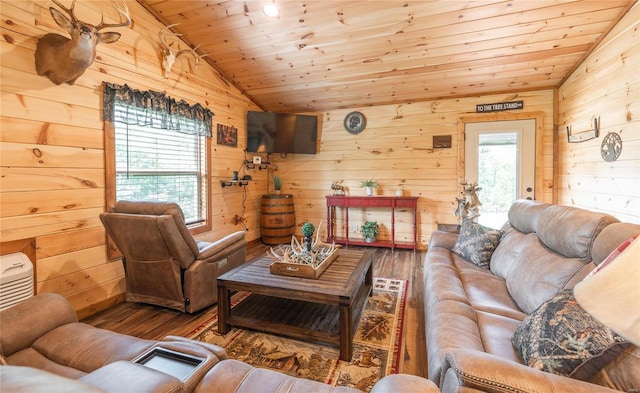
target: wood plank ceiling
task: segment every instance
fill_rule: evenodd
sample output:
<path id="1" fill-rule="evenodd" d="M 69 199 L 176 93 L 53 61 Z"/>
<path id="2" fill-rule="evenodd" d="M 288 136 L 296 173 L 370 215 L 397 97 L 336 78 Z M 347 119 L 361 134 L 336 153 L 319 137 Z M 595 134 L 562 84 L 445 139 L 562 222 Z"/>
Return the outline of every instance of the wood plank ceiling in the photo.
<path id="1" fill-rule="evenodd" d="M 553 1 L 549 0 L 477 1 L 444 0 L 418 1 L 377 0 L 373 1 L 323 0 L 292 1 L 288 0 L 213 1 L 137 0 L 165 25 L 180 24 L 173 28 L 190 46 L 200 45 L 198 52 L 224 76 L 248 95 L 264 110 L 286 112 L 322 111 L 342 108 L 412 102 L 425 100 L 558 87 L 636 1 L 620 0 Z M 280 9 L 280 17 L 268 18 L 262 11 L 263 4 L 273 1 Z"/>

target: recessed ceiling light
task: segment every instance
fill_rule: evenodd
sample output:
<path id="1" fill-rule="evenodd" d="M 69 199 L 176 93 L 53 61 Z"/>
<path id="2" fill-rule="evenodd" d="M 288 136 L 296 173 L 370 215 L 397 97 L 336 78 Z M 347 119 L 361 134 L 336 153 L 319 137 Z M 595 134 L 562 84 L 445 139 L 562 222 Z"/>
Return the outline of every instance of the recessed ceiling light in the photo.
<path id="1" fill-rule="evenodd" d="M 279 16 L 279 10 L 277 6 L 273 3 L 268 3 L 263 7 L 263 11 L 266 16 L 274 18 Z"/>

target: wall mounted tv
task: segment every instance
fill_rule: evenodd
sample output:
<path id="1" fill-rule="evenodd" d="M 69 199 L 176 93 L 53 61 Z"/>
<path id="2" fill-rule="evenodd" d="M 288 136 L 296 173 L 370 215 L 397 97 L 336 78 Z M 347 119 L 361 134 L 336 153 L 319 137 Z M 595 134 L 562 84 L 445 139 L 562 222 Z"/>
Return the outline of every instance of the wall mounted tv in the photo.
<path id="1" fill-rule="evenodd" d="M 317 135 L 318 121 L 317 116 L 266 112 L 248 111 L 247 116 L 247 152 L 280 153 L 317 154 Z"/>

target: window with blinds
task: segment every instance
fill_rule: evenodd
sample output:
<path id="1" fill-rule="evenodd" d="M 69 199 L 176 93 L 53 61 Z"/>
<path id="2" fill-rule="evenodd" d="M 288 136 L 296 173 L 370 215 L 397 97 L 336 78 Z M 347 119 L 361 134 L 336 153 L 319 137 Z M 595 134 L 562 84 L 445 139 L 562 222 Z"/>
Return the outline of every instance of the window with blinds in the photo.
<path id="1" fill-rule="evenodd" d="M 187 225 L 205 222 L 207 215 L 206 197 L 207 193 L 206 137 L 182 133 L 176 131 L 115 122 L 115 150 L 116 200 L 153 200 L 173 202 L 179 204 L 183 211 Z"/>

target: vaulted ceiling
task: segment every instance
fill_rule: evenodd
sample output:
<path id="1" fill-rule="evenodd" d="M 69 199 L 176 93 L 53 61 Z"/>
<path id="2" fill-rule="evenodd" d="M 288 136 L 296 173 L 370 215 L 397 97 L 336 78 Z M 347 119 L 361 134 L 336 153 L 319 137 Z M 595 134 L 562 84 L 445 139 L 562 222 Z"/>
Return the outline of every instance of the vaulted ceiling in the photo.
<path id="1" fill-rule="evenodd" d="M 423 1 L 375 0 L 371 1 L 319 0 L 296 1 L 286 0 L 242 0 L 213 1 L 137 0 L 165 25 L 176 24 L 171 30 L 180 34 L 187 44 L 199 47 L 197 51 L 217 70 L 256 102 L 265 111 L 302 112 L 419 101 L 425 100 L 558 87 L 637 0 L 575 1 L 535 0 L 488 1 L 437 0 Z M 273 2 L 280 7 L 280 17 L 268 18 L 262 11 L 263 4 Z"/>

